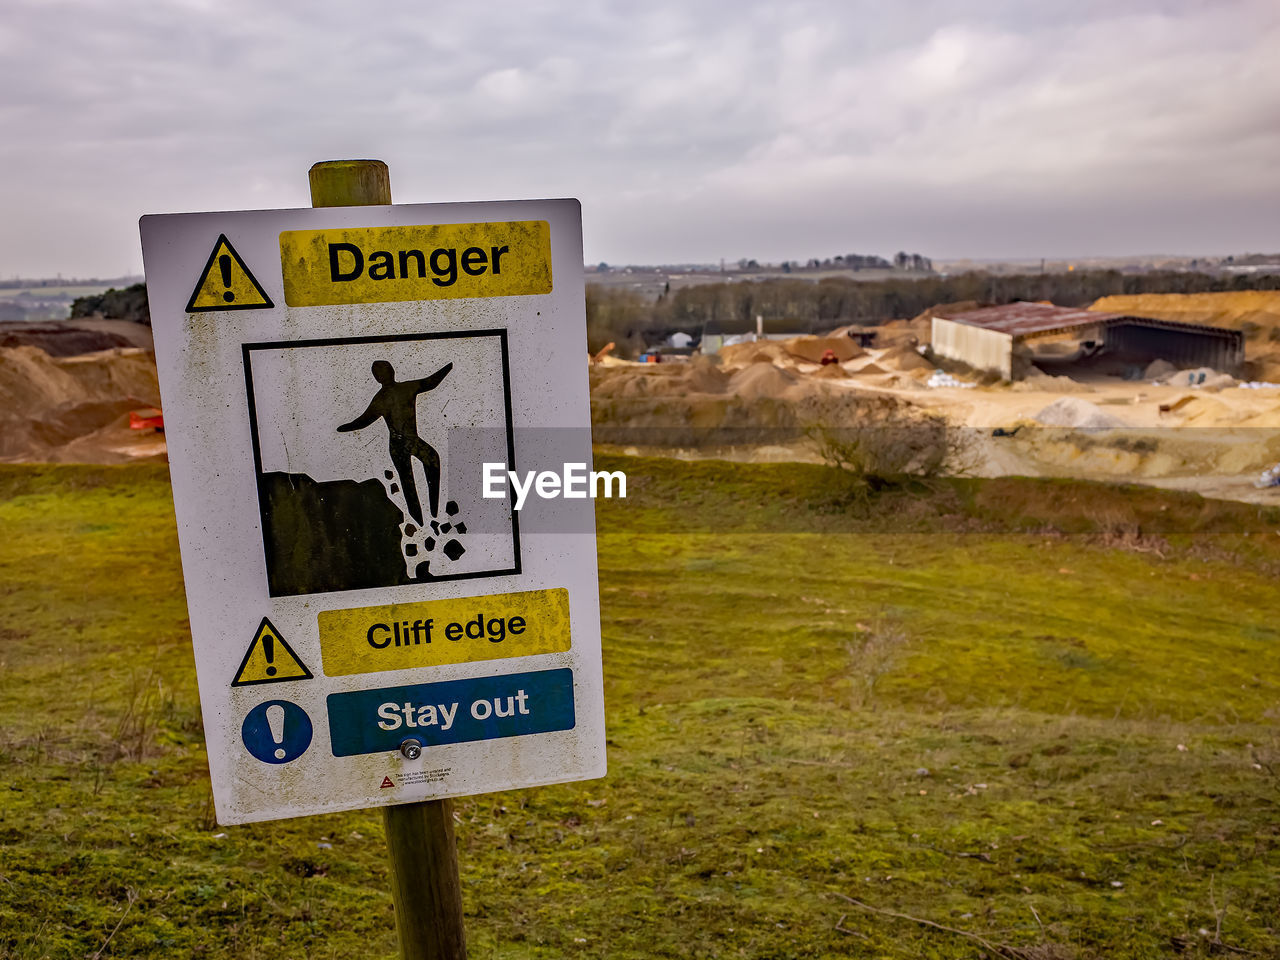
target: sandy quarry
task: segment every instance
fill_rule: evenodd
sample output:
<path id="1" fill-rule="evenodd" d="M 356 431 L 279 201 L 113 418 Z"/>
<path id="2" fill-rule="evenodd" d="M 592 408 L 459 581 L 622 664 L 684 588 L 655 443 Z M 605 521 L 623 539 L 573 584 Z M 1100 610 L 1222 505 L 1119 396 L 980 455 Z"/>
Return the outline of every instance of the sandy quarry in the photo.
<path id="1" fill-rule="evenodd" d="M 153 353 L 139 347 L 120 347 L 81 355 L 53 357 L 37 346 L 0 347 L 0 462 L 75 462 L 118 463 L 143 458 L 162 458 L 165 453 L 164 436 L 153 431 L 137 431 L 129 429 L 129 410 L 148 408 L 160 403 Z"/>
<path id="2" fill-rule="evenodd" d="M 889 404 L 909 415 L 913 412 L 936 413 L 967 429 L 968 470 L 984 476 L 1011 474 L 1127 479 L 1200 491 L 1208 495 L 1280 505 L 1280 490 L 1257 490 L 1251 485 L 1261 471 L 1280 460 L 1280 389 L 1190 388 L 1177 383 L 1131 382 L 1103 375 L 1080 381 L 1040 376 L 1012 386 L 929 386 L 936 368 L 910 347 L 873 350 L 826 369 L 771 346 L 765 351 L 730 348 L 719 366 L 698 358 L 688 364 L 655 365 L 615 364 L 593 370 L 593 402 L 599 428 L 622 423 L 650 429 L 658 447 L 666 437 L 661 427 L 738 425 L 744 412 L 760 404 L 783 404 L 796 420 L 766 407 L 753 418 L 761 423 L 784 428 L 803 421 L 802 410 L 815 422 L 834 424 L 853 422 L 861 403 Z M 810 445 L 779 430 L 779 441 L 751 453 L 752 459 L 817 458 Z M 696 439 L 664 445 L 696 448 Z"/>
<path id="3" fill-rule="evenodd" d="M 1280 388 L 1245 389 L 1233 378 L 1210 371 L 1185 371 L 1157 362 L 1139 382 L 1089 369 L 1053 376 L 1036 369 L 1016 384 L 986 384 L 975 374 L 944 375 L 913 345 L 927 334 L 927 316 L 883 327 L 880 339 L 894 345 L 863 351 L 844 338 L 809 338 L 727 346 L 716 360 L 697 358 L 687 364 L 636 365 L 615 361 L 592 367 L 592 397 L 598 436 L 608 442 L 610 427 L 644 427 L 630 447 L 661 447 L 679 456 L 725 455 L 755 459 L 818 459 L 814 445 L 783 430 L 805 422 L 837 425 L 856 421 L 869 403 L 882 412 L 886 403 L 904 415 L 939 414 L 964 430 L 966 472 L 987 476 L 1015 474 L 1125 480 L 1196 491 L 1208 496 L 1280 505 L 1280 488 L 1258 489 L 1253 485 L 1262 471 L 1280 461 Z M 1231 309 L 1236 309 L 1248 331 L 1248 375 L 1280 382 L 1280 293 L 1135 298 L 1134 305 L 1107 299 L 1108 309 L 1231 326 Z M 736 449 L 698 442 L 697 427 L 741 424 L 745 419 L 775 429 Z M 813 361 L 835 345 L 840 363 L 823 367 Z"/>
<path id="4" fill-rule="evenodd" d="M 687 457 L 715 456 L 754 460 L 818 460 L 812 427 L 886 421 L 903 422 L 934 413 L 963 428 L 966 472 L 989 476 L 1013 474 L 1129 480 L 1198 491 L 1209 496 L 1280 505 L 1280 488 L 1256 489 L 1253 484 L 1263 470 L 1280 461 L 1280 388 L 1241 389 L 1234 379 L 1206 371 L 1202 386 L 1198 374 L 1155 364 L 1141 381 L 1128 381 L 1095 368 L 1052 377 L 1036 368 L 1018 384 L 993 384 L 954 368 L 944 375 L 919 351 L 929 327 L 928 315 L 879 327 L 880 349 L 863 350 L 844 335 L 742 344 L 684 363 L 637 364 L 609 358 L 589 366 L 596 440 L 609 448 Z M 56 357 L 36 345 L 0 346 L 0 462 L 119 462 L 165 456 L 163 433 L 129 430 L 129 411 L 159 404 L 154 362 L 144 328 L 132 331 L 102 320 L 93 332 L 143 344 Z M 1280 381 L 1280 293 L 1103 299 L 1097 307 L 1223 325 L 1246 324 L 1250 376 Z M 818 363 L 829 349 L 838 362 L 824 366 Z M 27 343 L 50 344 L 46 331 Z M 70 341 L 53 339 L 55 354 Z M 83 337 L 86 327 L 66 336 Z"/>

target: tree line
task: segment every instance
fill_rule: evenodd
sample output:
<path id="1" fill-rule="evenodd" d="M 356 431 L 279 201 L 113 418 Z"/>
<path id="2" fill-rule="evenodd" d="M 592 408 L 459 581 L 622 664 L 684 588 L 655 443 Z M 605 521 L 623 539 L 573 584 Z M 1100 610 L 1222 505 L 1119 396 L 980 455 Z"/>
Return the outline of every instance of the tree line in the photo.
<path id="1" fill-rule="evenodd" d="M 145 283 L 138 283 L 121 289 L 111 288 L 102 293 L 77 298 L 71 303 L 70 314 L 72 318 L 92 316 L 96 313 L 106 317 L 130 320 L 150 326 L 151 323 Z"/>

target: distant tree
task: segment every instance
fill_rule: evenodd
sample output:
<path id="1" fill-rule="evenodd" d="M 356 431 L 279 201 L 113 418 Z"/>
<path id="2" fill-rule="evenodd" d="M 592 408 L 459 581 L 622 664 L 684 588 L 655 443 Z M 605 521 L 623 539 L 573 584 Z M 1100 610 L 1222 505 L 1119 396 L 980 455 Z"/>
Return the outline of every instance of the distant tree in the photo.
<path id="1" fill-rule="evenodd" d="M 1280 276 L 1269 274 L 1216 276 L 1200 273 L 1164 271 L 1135 275 L 1111 271 L 1077 271 L 1070 273 L 1001 276 L 976 272 L 947 276 L 892 276 L 885 280 L 865 281 L 842 277 L 827 277 L 816 283 L 792 276 L 748 284 L 710 284 L 680 288 L 654 305 L 646 321 L 654 331 L 688 330 L 714 320 L 725 334 L 754 330 L 754 316 L 763 315 L 767 327 L 777 330 L 817 330 L 849 323 L 872 324 L 895 318 L 911 317 L 936 304 L 968 300 L 998 305 L 1019 300 L 1049 300 L 1062 306 L 1085 306 L 1101 296 L 1126 293 L 1187 293 L 1257 289 L 1280 289 Z M 931 264 L 922 256 L 926 271 Z"/>
<path id="2" fill-rule="evenodd" d="M 635 290 L 591 284 L 586 286 L 587 350 L 594 354 L 610 342 L 616 343 L 615 353 L 624 357 L 633 356 L 645 346 L 645 332 L 653 320 L 654 305 Z"/>
<path id="3" fill-rule="evenodd" d="M 145 283 L 139 283 L 123 289 L 110 288 L 103 293 L 77 298 L 71 303 L 70 317 L 88 317 L 99 314 L 105 317 L 129 320 L 150 326 L 151 323 Z"/>

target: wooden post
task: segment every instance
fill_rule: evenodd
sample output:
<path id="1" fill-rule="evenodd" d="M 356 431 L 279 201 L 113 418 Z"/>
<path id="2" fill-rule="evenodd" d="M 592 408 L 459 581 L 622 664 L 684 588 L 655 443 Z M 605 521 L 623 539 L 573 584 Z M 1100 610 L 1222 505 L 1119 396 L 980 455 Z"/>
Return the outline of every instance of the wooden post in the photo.
<path id="1" fill-rule="evenodd" d="M 326 207 L 372 205 L 383 205 L 392 203 L 388 167 L 384 162 L 375 160 L 320 161 L 309 169 L 310 188 L 313 207 Z"/>
<path id="2" fill-rule="evenodd" d="M 383 808 L 394 907 L 403 960 L 465 960 L 466 954 L 461 892 L 453 820 L 453 804 L 448 799 L 387 806 Z M 309 178 L 313 207 L 391 204 L 389 172 L 385 162 L 374 160 L 323 161 L 310 167 Z"/>

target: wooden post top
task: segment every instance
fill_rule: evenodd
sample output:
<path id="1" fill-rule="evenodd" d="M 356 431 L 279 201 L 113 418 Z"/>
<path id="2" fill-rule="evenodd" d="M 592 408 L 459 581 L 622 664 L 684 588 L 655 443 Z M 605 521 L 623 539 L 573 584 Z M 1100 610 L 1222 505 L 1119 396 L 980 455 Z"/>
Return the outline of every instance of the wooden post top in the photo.
<path id="1" fill-rule="evenodd" d="M 388 204 L 392 202 L 388 167 L 382 160 L 336 160 L 315 163 L 309 170 L 312 207 L 326 207 Z"/>

